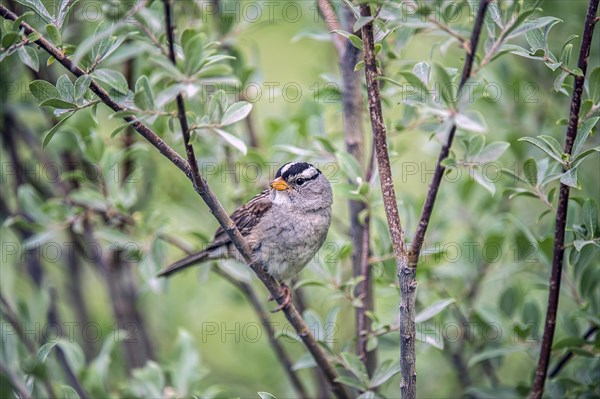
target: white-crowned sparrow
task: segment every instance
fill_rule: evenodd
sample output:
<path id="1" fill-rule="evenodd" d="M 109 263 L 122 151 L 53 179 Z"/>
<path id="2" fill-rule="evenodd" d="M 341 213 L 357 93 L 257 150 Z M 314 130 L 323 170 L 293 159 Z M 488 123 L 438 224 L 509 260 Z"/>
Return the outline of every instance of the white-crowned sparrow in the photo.
<path id="1" fill-rule="evenodd" d="M 303 162 L 291 162 L 283 165 L 277 172 L 275 178 L 270 184 L 270 188 L 257 195 L 230 216 L 252 249 L 254 258 L 260 260 L 268 273 L 282 284 L 286 297 L 284 303 L 278 309 L 287 306 L 291 300 L 291 291 L 284 281 L 294 277 L 306 265 L 319 249 L 325 240 L 331 220 L 332 192 L 330 183 L 324 175 L 313 165 Z M 165 277 L 198 263 L 219 259 L 234 258 L 242 260 L 241 256 L 223 229 L 219 227 L 212 242 L 203 250 L 174 263 L 159 273 L 160 277 Z"/>

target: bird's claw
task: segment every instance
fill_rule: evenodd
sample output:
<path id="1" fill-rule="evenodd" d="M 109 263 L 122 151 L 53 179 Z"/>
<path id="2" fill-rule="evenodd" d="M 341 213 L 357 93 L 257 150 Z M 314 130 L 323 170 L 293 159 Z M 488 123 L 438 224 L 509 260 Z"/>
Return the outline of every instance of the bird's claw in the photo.
<path id="1" fill-rule="evenodd" d="M 275 309 L 270 312 L 275 313 L 282 310 L 290 305 L 292 301 L 292 292 L 290 288 L 284 283 L 280 284 L 281 289 L 283 292 L 283 300 Z M 274 300 L 273 296 L 269 294 L 269 301 L 270 301 Z"/>

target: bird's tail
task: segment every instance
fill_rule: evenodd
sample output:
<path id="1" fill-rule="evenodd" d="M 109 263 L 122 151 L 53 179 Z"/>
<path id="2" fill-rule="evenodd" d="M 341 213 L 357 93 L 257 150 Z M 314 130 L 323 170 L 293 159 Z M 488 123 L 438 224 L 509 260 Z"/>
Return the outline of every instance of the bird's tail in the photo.
<path id="1" fill-rule="evenodd" d="M 158 277 L 167 277 L 175 273 L 183 270 L 200 262 L 211 259 L 210 257 L 210 253 L 207 249 L 190 255 L 172 264 L 158 273 Z"/>

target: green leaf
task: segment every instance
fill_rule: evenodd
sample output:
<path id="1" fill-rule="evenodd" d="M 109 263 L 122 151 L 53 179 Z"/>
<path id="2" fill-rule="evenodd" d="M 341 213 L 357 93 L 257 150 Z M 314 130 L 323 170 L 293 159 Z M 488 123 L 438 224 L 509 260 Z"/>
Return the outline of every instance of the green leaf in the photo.
<path id="1" fill-rule="evenodd" d="M 541 17 L 524 23 L 520 26 L 513 29 L 509 29 L 510 34 L 504 36 L 509 40 L 518 36 L 524 33 L 534 30 L 539 30 L 545 27 L 550 24 L 555 25 L 553 24 L 563 21 L 555 17 Z M 526 10 L 521 15 L 524 13 L 531 11 L 531 10 Z"/>
<path id="2" fill-rule="evenodd" d="M 61 385 L 61 388 L 63 393 L 62 398 L 67 399 L 80 399 L 80 397 L 76 391 L 75 390 L 75 389 L 67 385 Z"/>
<path id="3" fill-rule="evenodd" d="M 373 16 L 360 16 L 356 21 L 353 26 L 353 31 L 356 32 L 360 30 L 361 28 L 369 23 L 374 20 Z"/>
<path id="4" fill-rule="evenodd" d="M 527 181 L 533 186 L 537 185 L 538 179 L 538 173 L 537 164 L 534 159 L 530 158 L 525 161 L 524 166 L 524 175 Z"/>
<path id="5" fill-rule="evenodd" d="M 563 149 L 562 151 L 561 145 L 554 137 L 546 135 L 541 135 L 537 137 L 544 141 L 548 146 L 554 153 L 556 155 L 562 159 Z"/>
<path id="6" fill-rule="evenodd" d="M 444 310 L 446 307 L 455 302 L 456 299 L 450 298 L 448 299 L 441 300 L 427 307 L 420 312 L 415 316 L 415 323 L 421 323 L 428 320 L 432 318 Z"/>
<path id="7" fill-rule="evenodd" d="M 530 143 L 537 147 L 553 158 L 558 161 L 562 164 L 564 161 L 561 156 L 557 155 L 553 149 L 549 147 L 547 143 L 537 138 L 529 137 L 523 137 L 518 140 L 519 141 L 525 141 Z"/>
<path id="8" fill-rule="evenodd" d="M 75 103 L 75 89 L 73 84 L 67 75 L 61 75 L 57 81 L 56 86 L 60 94 L 60 99 L 66 102 Z"/>
<path id="9" fill-rule="evenodd" d="M 417 95 L 418 93 L 422 99 L 426 98 L 428 93 L 428 89 L 426 85 L 421 78 L 417 74 L 406 71 L 400 71 L 399 74 L 417 91 Z M 392 83 L 394 83 L 402 87 L 403 85 L 393 81 Z"/>
<path id="10" fill-rule="evenodd" d="M 583 217 L 584 223 L 588 232 L 588 238 L 593 238 L 600 234 L 598 215 L 599 215 L 598 206 L 594 199 L 590 198 L 586 198 L 583 205 Z"/>
<path id="11" fill-rule="evenodd" d="M 74 90 L 75 100 L 78 100 L 83 98 L 86 92 L 89 87 L 92 80 L 91 76 L 86 74 L 79 77 L 76 81 L 74 86 Z"/>
<path id="12" fill-rule="evenodd" d="M 388 359 L 378 366 L 374 372 L 369 385 L 371 388 L 375 388 L 381 385 L 400 372 L 400 363 L 398 362 L 394 363 L 392 359 Z"/>
<path id="13" fill-rule="evenodd" d="M 591 131 L 597 123 L 600 117 L 594 117 L 587 120 L 579 127 L 578 131 L 573 147 L 572 154 L 572 158 L 576 158 L 579 154 Z"/>
<path id="14" fill-rule="evenodd" d="M 440 89 L 441 95 L 445 103 L 453 109 L 456 99 L 456 94 L 454 85 L 452 83 L 450 76 L 445 68 L 439 64 L 435 63 L 434 66 L 434 70 L 438 80 L 440 83 Z"/>
<path id="15" fill-rule="evenodd" d="M 413 72 L 423 83 L 423 84 L 427 86 L 429 82 L 430 74 L 430 66 L 428 63 L 424 62 L 420 62 L 416 64 L 415 64 L 413 68 Z"/>
<path id="16" fill-rule="evenodd" d="M 368 374 L 364 364 L 362 362 L 358 356 L 353 353 L 347 352 L 342 352 L 341 355 L 343 361 L 346 368 L 356 376 L 363 385 L 368 384 Z"/>
<path id="17" fill-rule="evenodd" d="M 267 392 L 257 392 L 261 399 L 275 399 L 277 398 L 273 395 Z"/>
<path id="18" fill-rule="evenodd" d="M 482 164 L 492 162 L 496 160 L 508 149 L 510 145 L 508 142 L 498 141 L 499 142 L 494 142 L 486 146 L 478 155 L 473 158 L 473 161 L 477 162 Z"/>
<path id="19" fill-rule="evenodd" d="M 366 390 L 368 387 L 364 384 L 357 380 L 355 377 L 351 376 L 338 376 L 335 380 L 335 382 L 338 382 L 342 384 L 357 388 L 360 390 Z"/>
<path id="20" fill-rule="evenodd" d="M 591 99 L 594 104 L 600 103 L 600 67 L 595 67 L 588 77 L 589 83 L 589 94 Z"/>
<path id="21" fill-rule="evenodd" d="M 135 85 L 135 89 L 134 102 L 140 109 L 147 110 L 151 110 L 155 108 L 154 95 L 148 78 L 143 74 L 137 81 Z"/>
<path id="22" fill-rule="evenodd" d="M 480 362 L 484 360 L 490 359 L 518 352 L 522 352 L 526 350 L 523 346 L 513 345 L 511 346 L 503 347 L 485 350 L 470 358 L 468 362 L 468 367 L 471 367 Z"/>
<path id="23" fill-rule="evenodd" d="M 46 23 L 52 22 L 53 18 L 49 13 L 44 5 L 41 0 L 16 0 L 20 3 L 26 6 L 32 8 L 35 13 L 44 19 Z"/>
<path id="24" fill-rule="evenodd" d="M 61 125 L 72 116 L 76 113 L 72 112 L 67 115 L 67 116 L 60 120 L 47 132 L 45 134 L 43 139 L 42 148 L 45 148 L 50 141 L 58 130 Z"/>
<path id="25" fill-rule="evenodd" d="M 173 350 L 171 351 L 172 359 L 171 366 L 172 384 L 177 392 L 189 392 L 195 382 L 199 381 L 202 376 L 199 372 L 201 365 L 200 357 L 198 352 L 196 343 L 190 333 L 182 329 L 179 329 Z"/>
<path id="26" fill-rule="evenodd" d="M 8 32 L 2 36 L 2 38 L 1 43 L 3 48 L 7 49 L 19 41 L 20 41 L 20 35 L 16 32 Z M 9 52 L 5 52 L 1 55 L 3 56 Z"/>
<path id="27" fill-rule="evenodd" d="M 37 352 L 36 357 L 39 362 L 43 363 L 46 361 L 47 357 L 52 350 L 57 344 L 60 341 L 56 341 L 52 342 L 49 342 L 40 347 Z"/>
<path id="28" fill-rule="evenodd" d="M 468 115 L 461 113 L 457 113 L 454 117 L 455 122 L 458 128 L 475 132 L 479 133 L 483 133 L 487 131 L 483 118 L 476 118 L 472 115 Z M 478 116 L 477 113 L 473 115 Z"/>
<path id="29" fill-rule="evenodd" d="M 79 107 L 76 104 L 58 99 L 48 99 L 39 104 L 41 105 L 39 106 L 47 106 L 59 109 L 75 109 Z"/>
<path id="30" fill-rule="evenodd" d="M 32 11 L 27 11 L 18 16 L 17 18 L 12 24 L 12 30 L 19 31 L 20 31 L 20 26 L 26 17 L 36 14 Z M 7 20 L 5 25 L 8 31 L 10 24 Z"/>
<path id="31" fill-rule="evenodd" d="M 479 169 L 475 168 L 472 172 L 473 177 L 474 181 L 489 191 L 492 196 L 495 195 L 496 190 L 495 185 L 490 179 L 483 175 L 481 171 Z"/>
<path id="32" fill-rule="evenodd" d="M 50 39 L 55 45 L 59 45 L 61 42 L 61 34 L 59 29 L 53 24 L 47 24 L 45 28 L 46 31 Z"/>
<path id="33" fill-rule="evenodd" d="M 316 367 L 317 365 L 313 357 L 310 353 L 305 353 L 301 358 L 296 361 L 292 367 L 292 370 L 296 371 L 297 370 L 311 368 Z"/>
<path id="34" fill-rule="evenodd" d="M 567 348 L 577 347 L 581 347 L 587 343 L 587 341 L 582 338 L 578 337 L 576 337 L 570 336 L 572 337 L 567 337 L 560 340 L 556 342 L 552 345 L 552 350 L 559 350 Z"/>
<path id="35" fill-rule="evenodd" d="M 225 111 L 221 120 L 221 126 L 227 126 L 237 122 L 245 118 L 249 114 L 252 109 L 253 105 L 250 103 L 245 101 L 241 101 L 235 103 L 228 107 L 226 111 Z"/>
<path id="36" fill-rule="evenodd" d="M 117 71 L 106 69 L 97 69 L 90 74 L 96 79 L 108 85 L 114 89 L 118 92 L 122 94 L 127 94 L 129 89 L 127 81 L 121 73 Z"/>
<path id="37" fill-rule="evenodd" d="M 570 43 L 563 47 L 561 51 L 560 60 L 564 65 L 568 65 L 570 60 L 571 53 L 573 48 L 573 44 Z"/>
<path id="38" fill-rule="evenodd" d="M 35 80 L 29 84 L 29 88 L 33 96 L 37 99 L 39 103 L 49 99 L 60 99 L 60 94 L 58 90 L 55 86 L 48 82 L 43 80 Z"/>
<path id="39" fill-rule="evenodd" d="M 560 182 L 565 185 L 575 188 L 579 188 L 578 184 L 577 173 L 577 168 L 573 168 L 562 174 L 560 178 Z"/>
<path id="40" fill-rule="evenodd" d="M 189 39 L 186 39 L 185 43 L 183 43 L 183 50 L 185 58 L 185 70 L 188 75 L 191 75 L 202 67 L 201 60 L 204 54 L 204 47 L 206 43 L 206 37 L 204 33 L 197 33 Z"/>
<path id="41" fill-rule="evenodd" d="M 357 63 L 354 68 L 355 73 L 356 72 L 364 68 L 365 66 L 365 64 L 363 60 L 362 60 L 358 62 Z"/>
<path id="42" fill-rule="evenodd" d="M 28 46 L 21 46 L 17 51 L 19 57 L 24 64 L 28 66 L 32 69 L 37 72 L 39 69 L 39 59 L 36 51 L 32 47 Z"/>
<path id="43" fill-rule="evenodd" d="M 372 390 L 367 390 L 355 398 L 358 399 L 375 399 L 376 395 L 375 392 L 371 391 Z"/>
<path id="44" fill-rule="evenodd" d="M 526 32 L 525 36 L 527 41 L 530 46 L 530 53 L 534 53 L 538 50 L 542 50 L 545 52 L 546 47 L 546 43 L 544 41 L 543 32 L 539 29 L 534 29 Z"/>
<path id="45" fill-rule="evenodd" d="M 506 30 L 505 37 L 509 38 L 514 37 L 526 32 L 526 30 L 520 30 L 515 32 L 516 29 L 522 26 L 525 22 L 537 9 L 533 8 L 531 9 L 525 10 L 519 14 L 515 20 L 510 27 Z"/>
<path id="46" fill-rule="evenodd" d="M 361 168 L 360 165 L 354 156 L 344 151 L 338 151 L 335 155 L 337 159 L 339 166 L 341 170 L 352 182 L 356 182 L 358 178 L 362 176 Z"/>
<path id="47" fill-rule="evenodd" d="M 233 135 L 223 130 L 216 128 L 212 128 L 210 129 L 214 131 L 232 146 L 237 149 L 245 155 L 247 154 L 247 147 L 245 143 L 241 140 Z"/>
<path id="48" fill-rule="evenodd" d="M 348 36 L 348 38 L 353 45 L 353 46 L 362 51 L 363 49 L 363 43 L 361 39 L 357 36 L 353 34 L 352 34 Z"/>
<path id="49" fill-rule="evenodd" d="M 510 318 L 514 313 L 520 306 L 522 298 L 520 289 L 516 286 L 513 285 L 506 288 L 499 298 L 499 305 L 501 310 Z"/>
<path id="50" fill-rule="evenodd" d="M 475 135 L 471 137 L 467 143 L 467 148 L 468 150 L 467 155 L 467 159 L 471 159 L 475 156 L 479 154 L 483 148 L 485 144 L 486 138 L 482 135 Z"/>
<path id="51" fill-rule="evenodd" d="M 342 36 L 346 38 L 351 42 L 353 46 L 360 50 L 363 50 L 363 44 L 361 39 L 357 36 L 348 32 L 341 30 L 333 30 L 330 32 L 339 34 Z"/>
<path id="52" fill-rule="evenodd" d="M 557 77 L 554 82 L 553 86 L 556 92 L 561 93 L 562 93 L 568 96 L 569 94 L 565 88 L 563 86 L 564 80 L 569 76 L 568 72 L 562 71 Z"/>
<path id="53" fill-rule="evenodd" d="M 42 35 L 38 32 L 34 32 L 28 35 L 27 36 L 27 40 L 30 42 L 34 42 L 38 40 L 38 39 L 42 37 Z"/>

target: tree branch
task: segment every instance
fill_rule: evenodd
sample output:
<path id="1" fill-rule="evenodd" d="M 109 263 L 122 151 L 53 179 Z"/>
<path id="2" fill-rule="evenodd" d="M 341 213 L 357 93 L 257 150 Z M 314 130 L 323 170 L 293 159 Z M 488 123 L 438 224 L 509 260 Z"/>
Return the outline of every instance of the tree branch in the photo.
<path id="1" fill-rule="evenodd" d="M 128 116 L 123 118 L 127 122 L 162 154 L 181 170 L 194 185 L 194 189 L 202 198 L 244 259 L 269 291 L 278 304 L 282 304 L 284 300 L 284 294 L 275 280 L 267 274 L 260 261 L 253 261 L 251 250 L 216 196 L 199 173 L 194 175 L 190 166 L 184 159 L 147 126 L 133 117 Z M 328 381 L 335 395 L 339 398 L 346 398 L 350 397 L 345 387 L 340 383 L 335 381 L 338 375 L 332 363 L 314 337 L 309 327 L 294 306 L 291 304 L 283 309 L 286 318 L 294 328 L 312 355 Z M 50 54 L 61 64 L 78 77 L 85 75 L 84 71 L 74 63 L 57 48 L 42 36 L 34 42 Z M 110 96 L 93 78 L 89 87 L 100 99 L 104 103 L 116 112 L 125 110 L 125 108 L 114 101 Z M 6 19 L 14 21 L 19 17 L 0 4 L 0 15 Z M 28 35 L 37 31 L 25 22 L 21 22 L 20 27 Z"/>
<path id="2" fill-rule="evenodd" d="M 401 372 L 402 380 L 400 386 L 403 398 L 416 398 L 415 338 L 415 291 L 416 285 L 415 278 L 415 270 L 408 268 L 406 247 L 403 230 L 401 225 L 392 176 L 386 139 L 386 128 L 383 121 L 381 98 L 377 79 L 379 74 L 376 63 L 375 47 L 372 21 L 361 28 L 363 42 L 365 69 L 370 118 L 376 156 L 379 170 L 381 187 L 386 217 L 392 240 L 392 244 L 401 288 L 400 313 L 400 346 Z M 371 16 L 370 4 L 364 4 L 360 6 L 361 16 L 366 17 Z"/>
<path id="3" fill-rule="evenodd" d="M 335 30 L 342 30 L 340 25 L 334 9 L 329 0 L 317 0 L 318 9 L 328 28 L 332 32 Z M 333 33 L 332 39 L 340 60 L 344 57 L 345 53 L 345 46 L 343 37 L 336 33 Z"/>
<path id="4" fill-rule="evenodd" d="M 408 254 L 409 260 L 409 267 L 416 268 L 418 263 L 419 258 L 424 239 L 432 214 L 436 198 L 445 169 L 441 162 L 448 157 L 457 128 L 456 122 L 452 124 L 446 142 L 441 149 L 430 186 L 423 207 L 418 225 Z M 463 86 L 470 77 L 483 23 L 486 10 L 490 0 L 480 0 L 476 18 L 470 40 L 472 50 L 467 52 L 458 89 L 458 97 L 460 97 Z"/>
<path id="5" fill-rule="evenodd" d="M 374 311 L 374 301 L 370 266 L 368 259 L 370 252 L 370 232 L 369 228 L 370 220 L 368 216 L 361 222 L 358 216 L 369 208 L 364 201 L 349 200 L 350 235 L 352 242 L 352 253 L 353 277 L 363 276 L 363 280 L 355 286 L 355 296 L 361 299 L 363 305 L 355 308 L 355 321 L 357 342 L 356 349 L 357 354 L 364 364 L 370 376 L 377 366 L 376 351 L 367 351 L 367 344 L 372 322 L 367 315 L 367 311 Z M 353 69 L 359 59 L 360 51 L 349 41 L 334 33 L 332 39 L 336 49 L 342 80 L 342 97 L 343 121 L 346 149 L 348 153 L 355 157 L 360 166 L 364 164 L 363 98 L 362 90 L 361 74 Z M 344 26 L 341 26 L 333 8 L 328 0 L 317 1 L 320 13 L 326 22 L 330 30 L 343 29 L 351 32 L 356 19 L 349 7 L 343 5 L 340 11 L 343 15 Z M 371 159 L 363 176 L 365 181 L 369 182 L 372 175 L 373 163 Z M 350 184 L 356 184 L 353 180 Z"/>
<path id="6" fill-rule="evenodd" d="M 560 290 L 563 260 L 565 249 L 564 245 L 569 195 L 570 191 L 569 186 L 561 184 L 560 189 L 555 224 L 555 234 L 552 265 L 550 280 L 549 295 L 544 331 L 541 344 L 540 353 L 530 397 L 532 399 L 538 399 L 542 397 L 549 364 L 556 321 Z M 582 75 L 575 77 L 573 92 L 571 101 L 569 121 L 566 133 L 564 152 L 570 155 L 576 138 L 579 122 L 579 113 L 582 100 L 582 96 L 590 51 L 595 21 L 599 0 L 590 0 L 585 21 L 581 47 L 578 62 L 578 68 L 582 71 Z"/>

